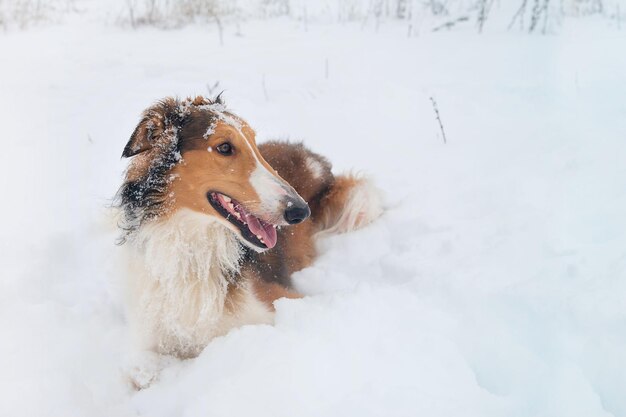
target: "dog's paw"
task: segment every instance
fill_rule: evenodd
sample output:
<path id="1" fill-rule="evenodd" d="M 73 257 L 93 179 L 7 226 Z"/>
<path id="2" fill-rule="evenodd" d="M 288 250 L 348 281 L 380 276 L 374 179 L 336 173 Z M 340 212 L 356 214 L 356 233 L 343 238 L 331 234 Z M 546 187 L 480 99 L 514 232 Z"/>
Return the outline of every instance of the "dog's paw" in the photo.
<path id="1" fill-rule="evenodd" d="M 343 233 L 353 231 L 363 227 L 367 225 L 379 217 L 383 213 L 381 192 L 374 185 L 369 179 L 360 177 L 350 177 L 351 185 L 347 191 L 343 208 L 341 213 L 332 231 L 336 233 Z"/>
<path id="2" fill-rule="evenodd" d="M 133 361 L 133 365 L 129 366 L 126 371 L 126 376 L 129 383 L 134 390 L 141 390 L 147 388 L 152 384 L 157 381 L 162 370 L 177 360 L 169 356 L 160 355 L 153 352 L 144 352 L 139 356 L 135 357 Z"/>
<path id="3" fill-rule="evenodd" d="M 133 388 L 138 391 L 147 388 L 151 385 L 153 381 L 157 380 L 158 376 L 158 371 L 154 369 L 150 369 L 143 367 L 137 367 L 130 369 L 127 373 L 128 381 Z"/>

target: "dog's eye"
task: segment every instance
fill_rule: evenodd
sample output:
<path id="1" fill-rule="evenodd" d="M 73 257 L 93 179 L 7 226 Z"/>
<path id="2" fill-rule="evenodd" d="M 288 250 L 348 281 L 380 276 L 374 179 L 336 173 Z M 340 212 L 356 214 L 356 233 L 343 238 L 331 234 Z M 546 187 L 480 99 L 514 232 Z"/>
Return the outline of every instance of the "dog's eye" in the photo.
<path id="1" fill-rule="evenodd" d="M 228 156 L 233 154 L 233 147 L 230 143 L 226 142 L 217 146 L 217 150 L 220 154 Z"/>

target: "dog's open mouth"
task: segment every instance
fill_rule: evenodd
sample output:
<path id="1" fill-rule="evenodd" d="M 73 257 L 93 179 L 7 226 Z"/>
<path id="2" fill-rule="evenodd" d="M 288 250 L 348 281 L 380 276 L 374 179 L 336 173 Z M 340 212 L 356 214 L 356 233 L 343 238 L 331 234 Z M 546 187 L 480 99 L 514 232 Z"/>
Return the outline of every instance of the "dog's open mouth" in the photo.
<path id="1" fill-rule="evenodd" d="M 245 239 L 256 246 L 262 248 L 273 248 L 277 242 L 277 237 L 276 226 L 261 219 L 248 212 L 239 202 L 223 194 L 216 192 L 209 192 L 207 196 L 210 203 L 223 217 L 238 228 Z"/>

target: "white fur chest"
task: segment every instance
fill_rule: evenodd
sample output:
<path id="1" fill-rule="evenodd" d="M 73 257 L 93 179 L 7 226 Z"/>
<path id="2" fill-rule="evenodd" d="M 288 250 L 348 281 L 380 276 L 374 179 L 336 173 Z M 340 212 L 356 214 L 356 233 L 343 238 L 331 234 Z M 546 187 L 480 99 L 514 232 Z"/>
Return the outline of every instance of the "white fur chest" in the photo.
<path id="1" fill-rule="evenodd" d="M 181 357 L 189 357 L 197 355 L 213 337 L 226 333 L 231 328 L 239 325 L 271 322 L 272 315 L 254 296 L 245 280 L 237 283 L 237 304 L 226 306 L 229 289 L 233 284 L 228 276 L 239 273 L 241 249 L 236 237 L 216 220 L 190 210 L 181 210 L 167 219 L 142 226 L 129 242 L 132 248 L 131 271 L 128 301 L 131 330 L 140 348 Z"/>

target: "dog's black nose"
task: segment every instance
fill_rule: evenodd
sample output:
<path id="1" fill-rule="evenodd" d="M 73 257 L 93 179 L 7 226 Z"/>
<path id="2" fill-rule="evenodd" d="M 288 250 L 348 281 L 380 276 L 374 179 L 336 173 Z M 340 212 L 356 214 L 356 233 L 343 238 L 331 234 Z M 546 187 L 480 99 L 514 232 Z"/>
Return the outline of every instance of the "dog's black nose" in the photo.
<path id="1" fill-rule="evenodd" d="M 310 216 L 311 212 L 309 207 L 305 202 L 304 204 L 291 201 L 287 203 L 287 208 L 284 213 L 284 217 L 286 221 L 290 224 L 296 224 L 300 223 Z"/>

